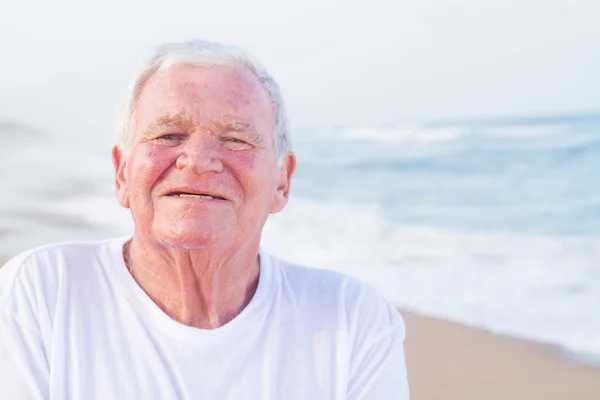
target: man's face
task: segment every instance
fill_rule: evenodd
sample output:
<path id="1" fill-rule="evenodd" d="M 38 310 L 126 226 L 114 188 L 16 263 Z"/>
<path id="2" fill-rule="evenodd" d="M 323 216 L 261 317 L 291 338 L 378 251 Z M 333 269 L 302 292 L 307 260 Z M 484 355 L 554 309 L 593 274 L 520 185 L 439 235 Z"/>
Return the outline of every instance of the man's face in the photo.
<path id="1" fill-rule="evenodd" d="M 290 180 L 295 167 L 295 157 L 290 153 L 279 166 L 274 150 L 274 116 L 270 96 L 252 72 L 240 67 L 218 66 L 203 67 L 181 64 L 157 72 L 146 83 L 138 99 L 135 117 L 135 134 L 129 155 L 124 157 L 115 147 L 113 154 L 116 176 L 117 196 L 121 205 L 130 208 L 134 219 L 136 234 L 165 245 L 191 249 L 217 243 L 233 245 L 260 239 L 260 233 L 269 214 L 282 210 L 287 200 Z"/>

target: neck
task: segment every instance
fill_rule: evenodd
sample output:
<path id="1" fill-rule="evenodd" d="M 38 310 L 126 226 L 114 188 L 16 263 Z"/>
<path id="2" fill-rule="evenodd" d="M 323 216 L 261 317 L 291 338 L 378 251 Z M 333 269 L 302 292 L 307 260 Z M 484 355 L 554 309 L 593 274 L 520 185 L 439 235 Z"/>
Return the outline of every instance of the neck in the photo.
<path id="1" fill-rule="evenodd" d="M 248 304 L 256 291 L 259 277 L 258 242 L 247 246 L 237 246 L 233 248 L 206 248 L 190 250 L 163 246 L 135 237 L 124 246 L 124 255 L 126 263 L 134 279 L 152 300 L 171 318 L 183 324 L 204 329 L 213 329 L 224 325 L 237 316 Z"/>

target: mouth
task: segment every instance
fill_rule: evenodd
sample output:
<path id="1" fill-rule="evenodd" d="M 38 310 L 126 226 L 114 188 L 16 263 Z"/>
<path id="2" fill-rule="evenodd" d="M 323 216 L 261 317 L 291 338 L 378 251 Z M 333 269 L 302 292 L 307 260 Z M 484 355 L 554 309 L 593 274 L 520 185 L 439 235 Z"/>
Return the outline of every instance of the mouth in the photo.
<path id="1" fill-rule="evenodd" d="M 166 196 L 170 197 L 189 198 L 205 199 L 212 200 L 227 200 L 221 196 L 213 195 L 214 194 L 197 193 L 177 191 L 175 191 L 167 194 Z"/>

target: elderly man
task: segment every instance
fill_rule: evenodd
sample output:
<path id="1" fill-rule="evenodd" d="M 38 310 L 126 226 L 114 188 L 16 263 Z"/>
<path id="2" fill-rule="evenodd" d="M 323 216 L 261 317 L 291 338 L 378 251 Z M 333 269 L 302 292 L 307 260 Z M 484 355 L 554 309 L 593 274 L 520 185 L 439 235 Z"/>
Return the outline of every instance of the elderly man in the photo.
<path id="1" fill-rule="evenodd" d="M 277 85 L 259 64 L 240 48 L 205 42 L 191 42 L 164 46 L 133 82 L 119 128 L 118 143 L 112 154 L 118 203 L 130 209 L 135 228 L 132 236 L 101 241 L 53 244 L 18 255 L 0 270 L 0 399 L 408 399 L 408 389 L 403 346 L 405 328 L 399 313 L 369 286 L 342 274 L 293 265 L 270 256 L 260 246 L 261 232 L 269 214 L 281 211 L 287 203 L 296 161 L 290 149 L 284 105 Z"/>

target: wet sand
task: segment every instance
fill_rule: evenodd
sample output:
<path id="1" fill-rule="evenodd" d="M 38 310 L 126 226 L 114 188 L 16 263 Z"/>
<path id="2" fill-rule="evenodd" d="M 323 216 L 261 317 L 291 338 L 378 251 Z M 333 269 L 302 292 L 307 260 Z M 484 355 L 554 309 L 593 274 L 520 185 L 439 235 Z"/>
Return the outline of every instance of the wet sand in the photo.
<path id="1" fill-rule="evenodd" d="M 600 400 L 600 369 L 573 363 L 560 356 L 559 349 L 539 343 L 496 335 L 488 331 L 467 327 L 454 323 L 422 316 L 402 311 L 407 327 L 407 338 L 405 344 L 412 400 L 435 400 L 440 399 L 455 400 L 495 400 L 500 399 L 521 400 L 548 400 L 552 399 L 577 400 Z"/>

